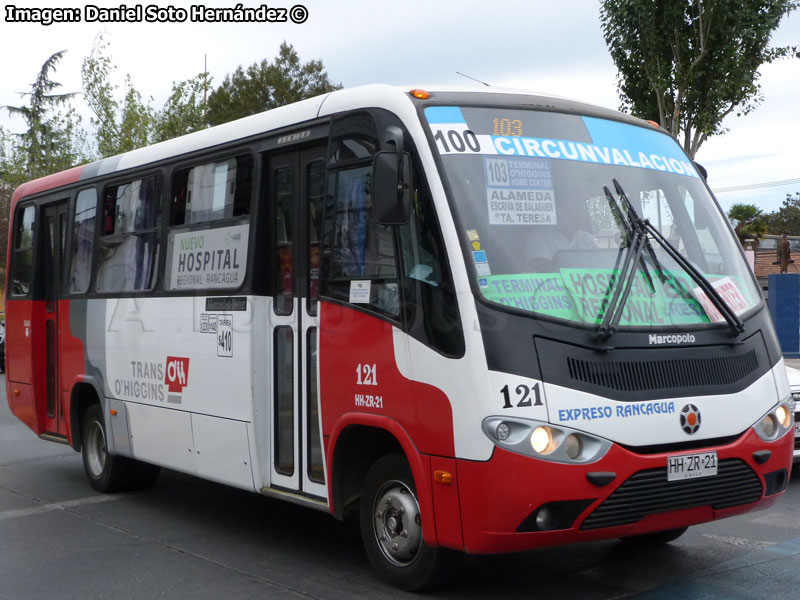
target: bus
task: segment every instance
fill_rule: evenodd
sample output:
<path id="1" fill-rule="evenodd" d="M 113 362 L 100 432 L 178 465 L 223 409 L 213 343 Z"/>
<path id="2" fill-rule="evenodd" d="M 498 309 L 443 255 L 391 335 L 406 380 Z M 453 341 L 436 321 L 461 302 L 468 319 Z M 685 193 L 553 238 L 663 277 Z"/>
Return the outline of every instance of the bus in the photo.
<path id="1" fill-rule="evenodd" d="M 793 407 L 781 352 L 767 309 L 732 231 L 697 167 L 663 128 L 614 111 L 564 99 L 505 89 L 414 89 L 377 85 L 334 92 L 25 183 L 13 194 L 7 280 L 7 396 L 11 411 L 41 438 L 80 450 L 89 484 L 101 493 L 147 487 L 167 468 L 359 521 L 366 555 L 380 578 L 411 591 L 443 583 L 465 553 L 497 553 L 609 538 L 650 545 L 672 541 L 692 525 L 767 507 L 786 491 L 793 455 Z"/>

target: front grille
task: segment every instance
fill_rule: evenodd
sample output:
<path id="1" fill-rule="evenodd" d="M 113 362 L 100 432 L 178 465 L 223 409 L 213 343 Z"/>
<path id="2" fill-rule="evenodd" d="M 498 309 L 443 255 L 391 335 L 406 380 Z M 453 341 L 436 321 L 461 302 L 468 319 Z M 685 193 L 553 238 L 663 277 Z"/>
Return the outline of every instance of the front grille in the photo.
<path id="1" fill-rule="evenodd" d="M 755 350 L 743 354 L 731 356 L 634 362 L 630 361 L 592 361 L 568 357 L 567 361 L 570 377 L 574 380 L 610 389 L 629 392 L 691 387 L 716 387 L 730 385 L 746 378 L 758 368 L 758 360 Z"/>
<path id="2" fill-rule="evenodd" d="M 717 475 L 707 477 L 671 482 L 667 481 L 667 467 L 642 471 L 634 474 L 584 520 L 580 529 L 594 529 L 635 523 L 649 514 L 709 505 L 716 510 L 755 502 L 760 498 L 763 491 L 760 479 L 748 465 L 739 459 L 728 459 L 719 462 Z"/>

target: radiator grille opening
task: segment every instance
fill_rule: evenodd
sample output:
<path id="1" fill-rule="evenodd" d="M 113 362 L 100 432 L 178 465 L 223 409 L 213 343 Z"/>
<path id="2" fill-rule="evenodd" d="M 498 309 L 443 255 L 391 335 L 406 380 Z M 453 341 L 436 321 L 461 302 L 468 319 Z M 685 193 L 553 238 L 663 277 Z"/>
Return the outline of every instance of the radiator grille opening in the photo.
<path id="1" fill-rule="evenodd" d="M 609 389 L 630 392 L 692 387 L 719 387 L 733 384 L 746 378 L 758 368 L 758 358 L 754 349 L 742 355 L 719 357 L 678 359 L 651 361 L 592 361 L 567 357 L 569 376 L 574 380 Z"/>
<path id="2" fill-rule="evenodd" d="M 761 498 L 763 489 L 760 477 L 741 459 L 727 459 L 719 462 L 717 476 L 668 482 L 666 467 L 641 471 L 633 475 L 614 492 L 583 521 L 581 529 L 594 529 L 635 523 L 649 514 L 706 506 L 716 509 L 726 508 L 755 502 Z"/>

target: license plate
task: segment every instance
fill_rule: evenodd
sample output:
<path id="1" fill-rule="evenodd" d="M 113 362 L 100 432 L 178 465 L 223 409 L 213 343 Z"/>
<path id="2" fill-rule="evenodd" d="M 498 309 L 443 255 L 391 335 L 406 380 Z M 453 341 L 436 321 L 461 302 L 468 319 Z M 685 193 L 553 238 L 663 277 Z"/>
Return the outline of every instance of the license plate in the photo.
<path id="1" fill-rule="evenodd" d="M 704 453 L 687 454 L 667 456 L 667 477 L 668 481 L 675 481 L 701 477 L 714 476 L 717 474 L 717 452 L 702 452 Z"/>

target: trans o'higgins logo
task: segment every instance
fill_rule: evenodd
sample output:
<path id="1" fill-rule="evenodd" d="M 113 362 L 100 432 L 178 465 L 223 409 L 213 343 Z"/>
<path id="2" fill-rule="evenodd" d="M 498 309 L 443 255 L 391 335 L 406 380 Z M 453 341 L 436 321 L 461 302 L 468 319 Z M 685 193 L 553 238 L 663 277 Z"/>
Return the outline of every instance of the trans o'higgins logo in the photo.
<path id="1" fill-rule="evenodd" d="M 650 345 L 677 344 L 684 344 L 695 343 L 696 339 L 694 335 L 690 334 L 666 335 L 649 334 L 648 340 Z"/>
<path id="2" fill-rule="evenodd" d="M 172 396 L 182 393 L 184 389 L 188 384 L 189 365 L 190 359 L 182 357 L 174 357 L 168 356 L 166 360 L 165 380 L 164 383 L 167 384 L 170 396 L 169 402 L 180 402 L 180 396 Z"/>
<path id="3" fill-rule="evenodd" d="M 696 433 L 700 426 L 701 422 L 701 417 L 699 409 L 694 404 L 687 404 L 682 408 L 680 415 L 680 423 L 684 432 L 690 435 Z"/>

